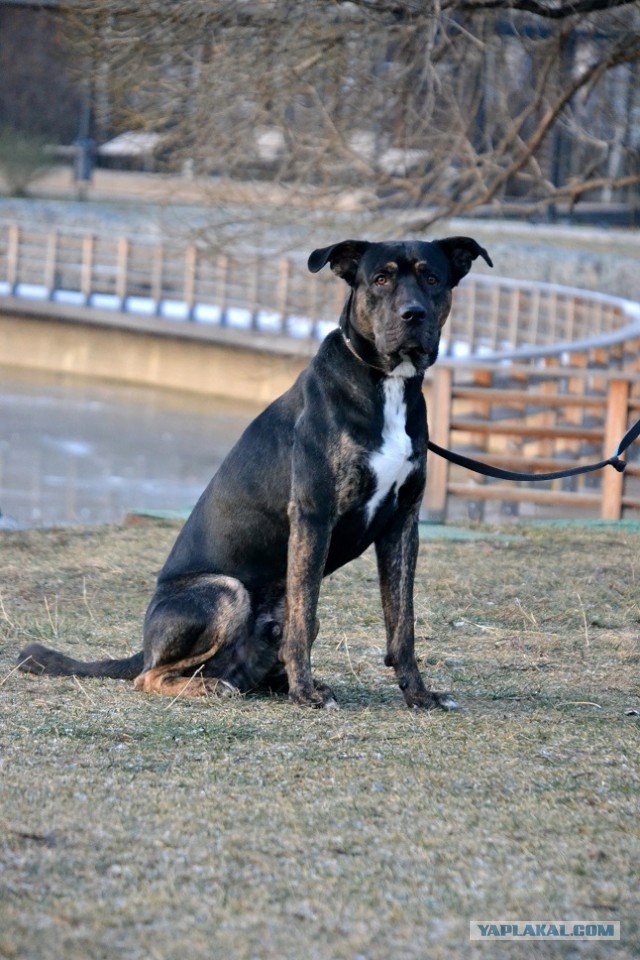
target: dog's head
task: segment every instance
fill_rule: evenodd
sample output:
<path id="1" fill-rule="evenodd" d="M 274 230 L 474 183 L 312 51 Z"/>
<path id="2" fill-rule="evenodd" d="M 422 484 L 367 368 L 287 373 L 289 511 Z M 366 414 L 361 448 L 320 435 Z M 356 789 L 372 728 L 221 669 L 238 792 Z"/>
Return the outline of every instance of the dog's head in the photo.
<path id="1" fill-rule="evenodd" d="M 348 240 L 314 251 L 309 258 L 308 265 L 311 272 L 317 272 L 329 263 L 332 271 L 345 280 L 352 290 L 340 320 L 343 331 L 349 337 L 354 332 L 375 347 L 375 351 L 385 369 L 391 370 L 405 361 L 410 361 L 419 373 L 436 361 L 441 330 L 451 308 L 451 291 L 469 271 L 474 260 L 480 255 L 492 267 L 492 262 L 487 251 L 474 240 L 467 237 L 453 237 L 437 241 L 375 242 Z"/>

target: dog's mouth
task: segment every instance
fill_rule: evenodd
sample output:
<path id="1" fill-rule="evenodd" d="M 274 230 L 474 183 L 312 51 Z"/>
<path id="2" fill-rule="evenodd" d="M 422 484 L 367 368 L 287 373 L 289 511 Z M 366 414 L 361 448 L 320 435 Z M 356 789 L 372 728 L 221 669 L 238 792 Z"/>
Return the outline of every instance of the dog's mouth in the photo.
<path id="1" fill-rule="evenodd" d="M 410 364 L 415 368 L 416 372 L 421 374 L 436 362 L 438 354 L 438 345 L 434 348 L 429 350 L 425 350 L 421 348 L 407 349 L 403 349 L 393 358 L 394 368 L 401 364 Z M 397 363 L 395 362 L 397 357 Z"/>
<path id="2" fill-rule="evenodd" d="M 397 345 L 387 343 L 385 352 L 395 367 L 402 363 L 411 363 L 418 373 L 422 373 L 437 361 L 440 339 L 439 333 L 437 337 L 417 336 L 403 338 Z"/>

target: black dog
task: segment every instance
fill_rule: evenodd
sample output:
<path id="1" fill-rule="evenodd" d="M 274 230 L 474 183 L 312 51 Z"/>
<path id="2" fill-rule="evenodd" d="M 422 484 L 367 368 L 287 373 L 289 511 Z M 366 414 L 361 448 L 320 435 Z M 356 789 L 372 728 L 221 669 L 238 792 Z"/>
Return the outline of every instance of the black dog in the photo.
<path id="1" fill-rule="evenodd" d="M 308 266 L 313 273 L 327 265 L 351 287 L 337 330 L 330 333 L 296 383 L 251 423 L 204 492 L 179 535 L 161 573 L 144 622 L 144 651 L 127 659 L 82 663 L 33 643 L 20 654 L 21 670 L 38 673 L 135 679 L 136 689 L 173 695 L 270 689 L 287 690 L 292 701 L 313 707 L 336 704 L 330 688 L 312 678 L 310 653 L 317 631 L 316 610 L 322 578 L 375 544 L 387 640 L 386 665 L 393 667 L 409 707 L 456 707 L 450 696 L 426 690 L 414 656 L 413 584 L 418 546 L 418 515 L 426 478 L 427 421 L 421 382 L 426 369 L 436 361 L 442 327 L 450 310 L 452 290 L 480 255 L 492 266 L 488 253 L 471 238 L 455 237 L 433 242 L 372 243 L 349 240 L 312 252 Z"/>

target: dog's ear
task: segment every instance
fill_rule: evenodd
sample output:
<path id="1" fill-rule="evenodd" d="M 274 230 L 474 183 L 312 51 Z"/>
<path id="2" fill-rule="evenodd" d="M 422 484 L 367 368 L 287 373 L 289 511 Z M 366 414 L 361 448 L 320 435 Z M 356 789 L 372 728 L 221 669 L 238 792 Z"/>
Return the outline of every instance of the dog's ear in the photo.
<path id="1" fill-rule="evenodd" d="M 352 286 L 355 281 L 358 265 L 363 255 L 370 245 L 369 241 L 346 240 L 330 246 L 314 250 L 308 260 L 308 269 L 314 273 L 319 272 L 328 262 L 332 271 Z"/>
<path id="2" fill-rule="evenodd" d="M 450 261 L 452 273 L 452 286 L 456 286 L 461 279 L 470 271 L 473 260 L 480 256 L 486 261 L 489 266 L 493 267 L 492 261 L 487 251 L 474 240 L 468 237 L 450 237 L 437 242 Z"/>

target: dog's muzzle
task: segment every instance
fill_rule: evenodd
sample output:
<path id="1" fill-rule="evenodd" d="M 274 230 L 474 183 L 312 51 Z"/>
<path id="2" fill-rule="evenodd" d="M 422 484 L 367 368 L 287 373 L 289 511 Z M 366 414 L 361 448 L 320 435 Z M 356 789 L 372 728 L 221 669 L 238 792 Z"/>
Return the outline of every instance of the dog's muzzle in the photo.
<path id="1" fill-rule="evenodd" d="M 440 338 L 440 326 L 423 306 L 417 303 L 409 303 L 402 307 L 398 313 L 396 321 L 385 331 L 383 352 L 389 355 L 400 355 L 405 359 L 409 359 L 418 367 L 424 368 L 433 364 L 437 357 Z"/>

